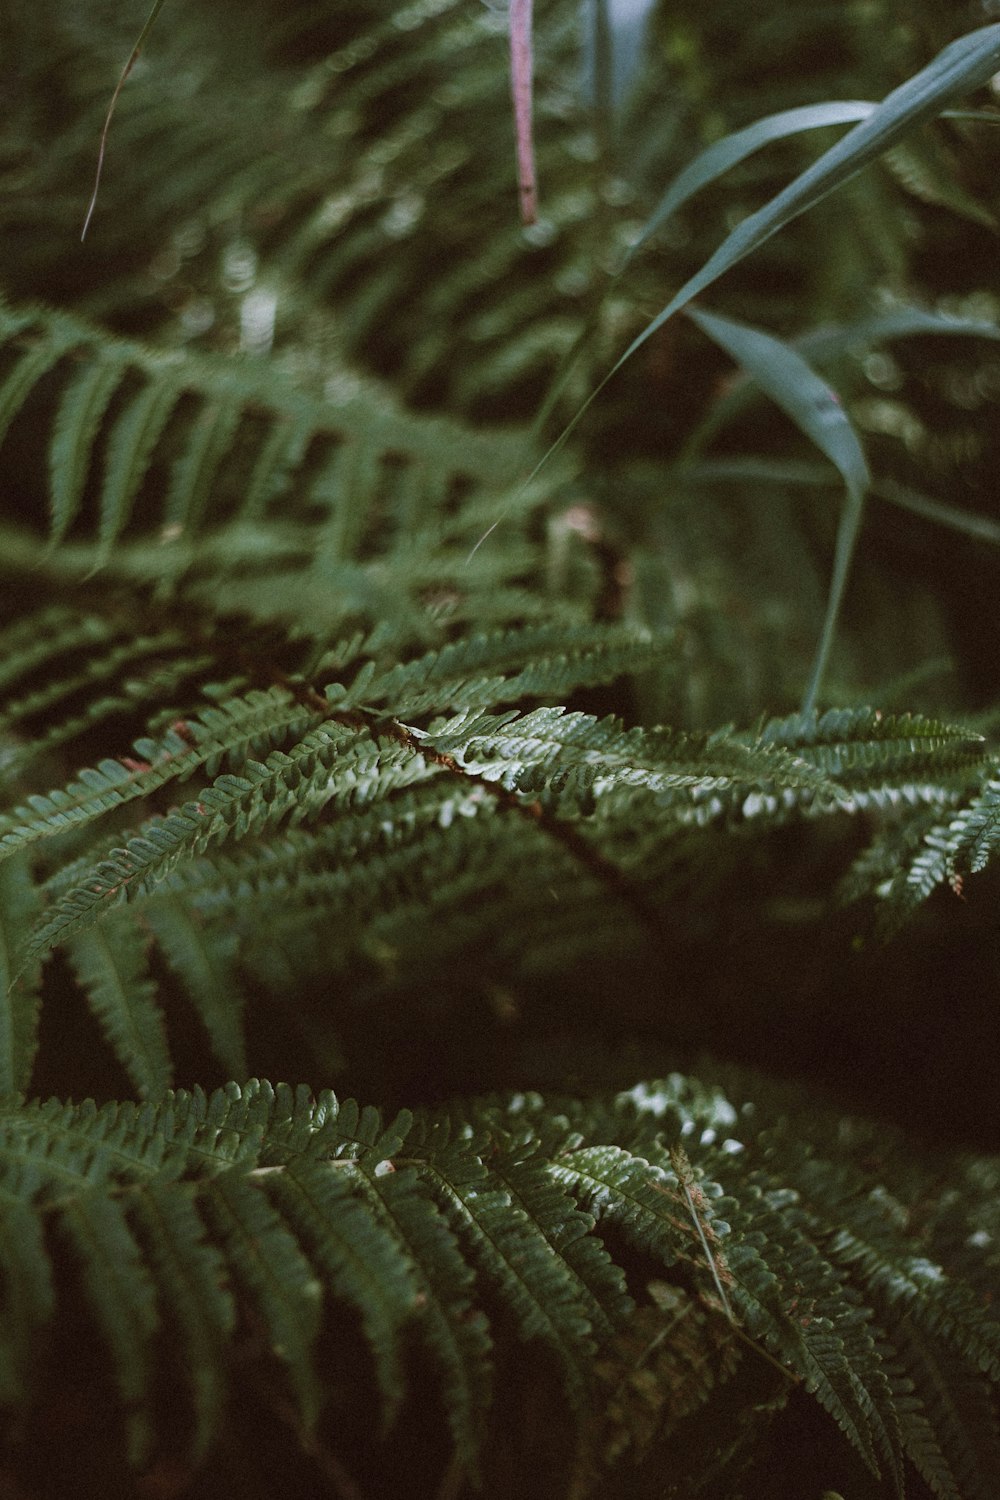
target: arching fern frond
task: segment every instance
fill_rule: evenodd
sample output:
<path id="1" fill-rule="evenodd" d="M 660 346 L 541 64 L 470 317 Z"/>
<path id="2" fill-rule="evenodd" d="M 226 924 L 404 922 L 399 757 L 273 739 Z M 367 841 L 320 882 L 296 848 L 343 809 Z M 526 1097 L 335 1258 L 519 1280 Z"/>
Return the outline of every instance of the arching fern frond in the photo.
<path id="1" fill-rule="evenodd" d="M 449 419 L 413 416 L 355 376 L 294 377 L 269 363 L 225 361 L 187 351 L 162 351 L 113 338 L 66 314 L 0 310 L 0 359 L 8 375 L 0 388 L 0 441 L 14 423 L 26 444 L 47 446 L 49 537 L 60 550 L 38 560 L 61 576 L 81 576 L 102 567 L 168 591 L 181 585 L 218 611 L 245 607 L 249 577 L 258 616 L 297 620 L 317 634 L 352 616 L 368 621 L 380 614 L 399 634 L 433 639 L 436 618 L 468 619 L 471 598 L 479 598 L 479 620 L 501 624 L 539 610 L 525 586 L 525 575 L 542 567 L 540 548 L 528 537 L 525 524 L 541 498 L 538 485 L 518 489 L 529 453 L 520 436 L 473 431 Z M 511 534 L 506 548 L 470 557 L 473 547 L 502 512 Z"/>
<path id="2" fill-rule="evenodd" d="M 423 964 L 427 913 L 447 915 L 451 937 L 438 936 L 433 969 L 442 976 L 475 950 L 498 981 L 612 952 L 624 927 L 635 932 L 636 952 L 657 941 L 660 916 L 689 860 L 699 858 L 697 836 L 713 824 L 733 836 L 806 817 L 847 818 L 863 810 L 895 829 L 928 808 L 947 808 L 983 769 L 980 737 L 941 721 L 854 709 L 772 722 L 753 734 L 686 735 L 547 706 L 526 711 L 500 705 L 567 693 L 668 655 L 672 646 L 621 627 L 545 625 L 461 639 L 409 662 L 394 662 L 375 637 L 348 639 L 319 662 L 320 682 L 337 667 L 342 680 L 316 687 L 293 672 L 279 684 L 230 696 L 209 685 L 162 729 L 47 792 L 28 791 L 0 820 L 0 863 L 15 860 L 33 922 L 19 937 L 7 973 L 11 1087 L 26 1088 L 35 1053 L 37 965 L 63 945 L 108 1039 L 140 1092 L 154 1098 L 172 1079 L 162 1028 L 163 966 L 186 995 L 228 1072 L 244 1060 L 244 996 L 274 962 L 256 941 L 262 923 L 308 973 L 315 950 L 335 973 L 364 954 L 401 952 Z M 77 654 L 65 693 L 131 662 L 123 637 L 97 640 L 90 660 L 63 619 L 54 640 Z M 178 685 L 196 675 L 197 663 L 166 632 L 132 644 L 160 673 L 176 664 Z M 68 739 L 76 722 L 71 716 L 54 733 Z M 881 869 L 878 838 L 867 866 Z M 33 885 L 23 855 L 35 860 Z"/>

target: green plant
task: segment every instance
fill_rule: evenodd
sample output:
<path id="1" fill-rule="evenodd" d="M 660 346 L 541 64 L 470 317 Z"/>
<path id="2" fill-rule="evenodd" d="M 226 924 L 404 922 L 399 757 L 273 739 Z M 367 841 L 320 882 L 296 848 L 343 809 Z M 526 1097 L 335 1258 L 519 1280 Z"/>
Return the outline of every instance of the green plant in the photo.
<path id="1" fill-rule="evenodd" d="M 992 854 L 1000 838 L 1000 760 L 976 599 L 989 596 L 998 531 L 985 500 L 997 437 L 979 411 L 998 391 L 988 172 L 996 114 L 965 101 L 1000 65 L 1000 26 L 944 36 L 936 13 L 890 22 L 891 6 L 763 7 L 739 62 L 727 50 L 735 6 L 650 8 L 635 76 L 623 74 L 615 8 L 591 7 L 590 84 L 580 92 L 578 7 L 553 4 L 535 36 L 540 223 L 518 226 L 502 13 L 452 0 L 383 7 L 168 6 L 120 99 L 87 246 L 72 259 L 125 22 L 96 1 L 60 17 L 18 1 L 9 28 L 20 69 L 0 147 L 6 251 L 0 312 L 0 784 L 0 1398 L 9 1417 L 0 1475 L 12 1493 L 258 1494 L 559 1495 L 994 1495 L 1000 1475 L 997 1132 L 991 1110 Z M 856 128 L 815 154 L 803 131 Z M 726 313 L 689 303 L 711 285 Z"/>

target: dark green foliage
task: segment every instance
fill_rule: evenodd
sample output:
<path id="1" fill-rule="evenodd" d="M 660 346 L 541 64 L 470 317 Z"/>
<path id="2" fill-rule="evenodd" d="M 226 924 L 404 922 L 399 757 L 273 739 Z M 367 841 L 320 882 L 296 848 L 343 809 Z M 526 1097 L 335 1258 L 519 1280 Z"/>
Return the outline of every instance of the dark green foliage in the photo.
<path id="1" fill-rule="evenodd" d="M 219 1417 L 220 1377 L 236 1301 L 286 1366 L 307 1429 L 316 1423 L 321 1396 L 313 1352 L 325 1298 L 349 1302 L 359 1315 L 388 1416 L 404 1394 L 400 1342 L 406 1330 L 427 1345 L 445 1390 L 455 1440 L 467 1464 L 474 1466 L 488 1415 L 492 1337 L 482 1298 L 526 1340 L 551 1347 L 579 1433 L 578 1464 L 601 1465 L 585 1427 L 601 1409 L 594 1352 L 617 1332 L 621 1359 L 632 1324 L 656 1341 L 669 1336 L 671 1308 L 651 1289 L 642 1318 L 614 1256 L 644 1255 L 655 1270 L 676 1274 L 696 1324 L 719 1351 L 741 1338 L 743 1360 L 775 1356 L 788 1381 L 815 1393 L 873 1472 L 899 1476 L 902 1456 L 911 1457 L 940 1493 L 985 1494 L 1000 1474 L 1000 1451 L 974 1411 L 1000 1367 L 1000 1326 L 976 1291 L 979 1255 L 953 1283 L 927 1254 L 915 1255 L 903 1229 L 910 1206 L 932 1192 L 933 1178 L 910 1179 L 907 1200 L 892 1200 L 857 1163 L 873 1135 L 852 1123 L 837 1165 L 824 1154 L 825 1119 L 776 1125 L 755 1107 L 735 1108 L 722 1092 L 676 1078 L 582 1105 L 525 1095 L 467 1105 L 462 1122 L 433 1112 L 401 1116 L 386 1129 L 376 1111 L 297 1089 L 254 1083 L 206 1095 L 167 1094 L 159 1105 L 8 1108 L 0 1137 L 4 1195 L 19 1206 L 3 1248 L 13 1285 L 26 1258 L 36 1258 L 35 1279 L 48 1279 L 46 1242 L 66 1238 L 82 1267 L 84 1296 L 114 1359 L 122 1398 L 143 1411 L 130 1428 L 135 1458 L 148 1448 L 151 1361 L 160 1320 L 178 1328 L 196 1451 L 202 1451 Z M 696 1397 L 686 1386 L 689 1351 L 668 1346 L 659 1362 L 661 1422 L 676 1424 L 712 1394 L 711 1378 Z M 41 1332 L 23 1321 L 52 1315 L 44 1295 L 11 1330 L 5 1361 L 15 1369 L 19 1344 Z M 979 1198 L 968 1194 L 960 1213 L 972 1238 L 982 1212 Z M 735 1367 L 729 1356 L 716 1377 L 725 1382 Z M 980 1179 L 988 1203 L 996 1172 Z"/>
<path id="2" fill-rule="evenodd" d="M 170 0 L 117 104 L 93 226 L 74 252 L 113 79 L 146 16 L 96 1 L 58 8 L 10 5 L 10 91 L 0 131 L 0 1151 L 0 1490 L 13 1494 L 470 1497 L 708 1497 L 990 1500 L 1000 1489 L 994 858 L 1000 837 L 993 633 L 997 365 L 995 111 L 981 85 L 1000 56 L 1000 27 L 918 6 L 652 5 L 638 68 L 620 99 L 605 50 L 621 16 L 564 0 L 537 9 L 535 106 L 542 221 L 518 226 L 503 14 L 471 0 L 291 7 Z M 824 99 L 879 100 L 897 89 L 885 135 L 779 134 L 759 121 Z M 759 136 L 730 169 L 657 222 L 665 191 L 704 148 L 747 128 Z M 714 305 L 665 320 L 661 310 L 696 277 Z M 901 135 L 900 99 L 926 123 Z M 600 400 L 580 409 L 631 344 Z"/>

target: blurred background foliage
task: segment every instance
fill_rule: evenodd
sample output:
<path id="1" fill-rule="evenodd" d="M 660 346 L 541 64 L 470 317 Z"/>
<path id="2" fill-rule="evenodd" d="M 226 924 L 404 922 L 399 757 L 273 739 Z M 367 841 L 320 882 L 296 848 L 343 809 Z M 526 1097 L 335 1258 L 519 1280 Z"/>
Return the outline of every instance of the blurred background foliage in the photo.
<path id="1" fill-rule="evenodd" d="M 990 18 L 989 7 L 854 0 L 833 7 L 678 3 L 654 8 L 627 92 L 600 101 L 584 64 L 590 8 L 564 3 L 537 6 L 535 123 L 541 193 L 540 222 L 525 230 L 516 220 L 504 12 L 474 0 L 281 8 L 262 0 L 212 7 L 172 0 L 118 102 L 97 213 L 84 246 L 73 244 L 85 210 L 109 87 L 143 20 L 143 6 L 94 3 L 67 11 L 10 0 L 0 161 L 0 227 L 6 296 L 72 307 L 123 333 L 181 346 L 273 357 L 308 380 L 345 361 L 388 382 L 409 406 L 503 425 L 531 423 L 555 387 L 544 433 L 553 437 L 629 340 L 740 219 L 771 196 L 836 136 L 815 130 L 767 147 L 698 195 L 623 269 L 624 256 L 671 179 L 704 146 L 768 113 L 823 99 L 880 98 L 956 33 Z M 578 434 L 579 477 L 553 527 L 552 566 L 561 579 L 581 552 L 605 574 L 601 610 L 684 627 L 684 675 L 648 685 L 647 712 L 689 725 L 741 720 L 798 696 L 825 600 L 837 494 L 795 463 L 811 455 L 786 418 L 758 398 L 718 419 L 733 382 L 733 366 L 682 318 L 670 321 L 603 394 Z M 993 646 L 981 627 L 994 580 L 991 546 L 899 508 L 909 495 L 989 516 L 996 456 L 1000 352 L 984 342 L 928 336 L 873 346 L 846 341 L 829 371 L 864 437 L 877 480 L 830 685 L 840 699 L 883 694 L 896 677 L 931 663 L 935 703 L 991 697 Z M 989 320 L 997 313 L 995 136 L 991 125 L 957 119 L 929 126 L 768 243 L 713 291 L 712 306 L 788 338 L 906 304 Z M 693 474 L 691 458 L 723 460 Z"/>

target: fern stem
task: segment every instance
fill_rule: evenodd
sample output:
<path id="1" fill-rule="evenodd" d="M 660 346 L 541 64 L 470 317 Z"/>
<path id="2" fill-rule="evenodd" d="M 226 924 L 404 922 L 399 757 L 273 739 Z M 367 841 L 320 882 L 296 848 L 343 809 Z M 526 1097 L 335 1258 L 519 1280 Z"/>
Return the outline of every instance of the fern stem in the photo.
<path id="1" fill-rule="evenodd" d="M 671 1162 L 683 1192 L 707 1261 L 721 1302 L 729 1322 L 735 1325 L 735 1320 L 730 1302 L 726 1292 L 696 1204 L 692 1188 L 693 1180 L 691 1165 L 682 1147 L 678 1146 L 670 1149 Z"/>

